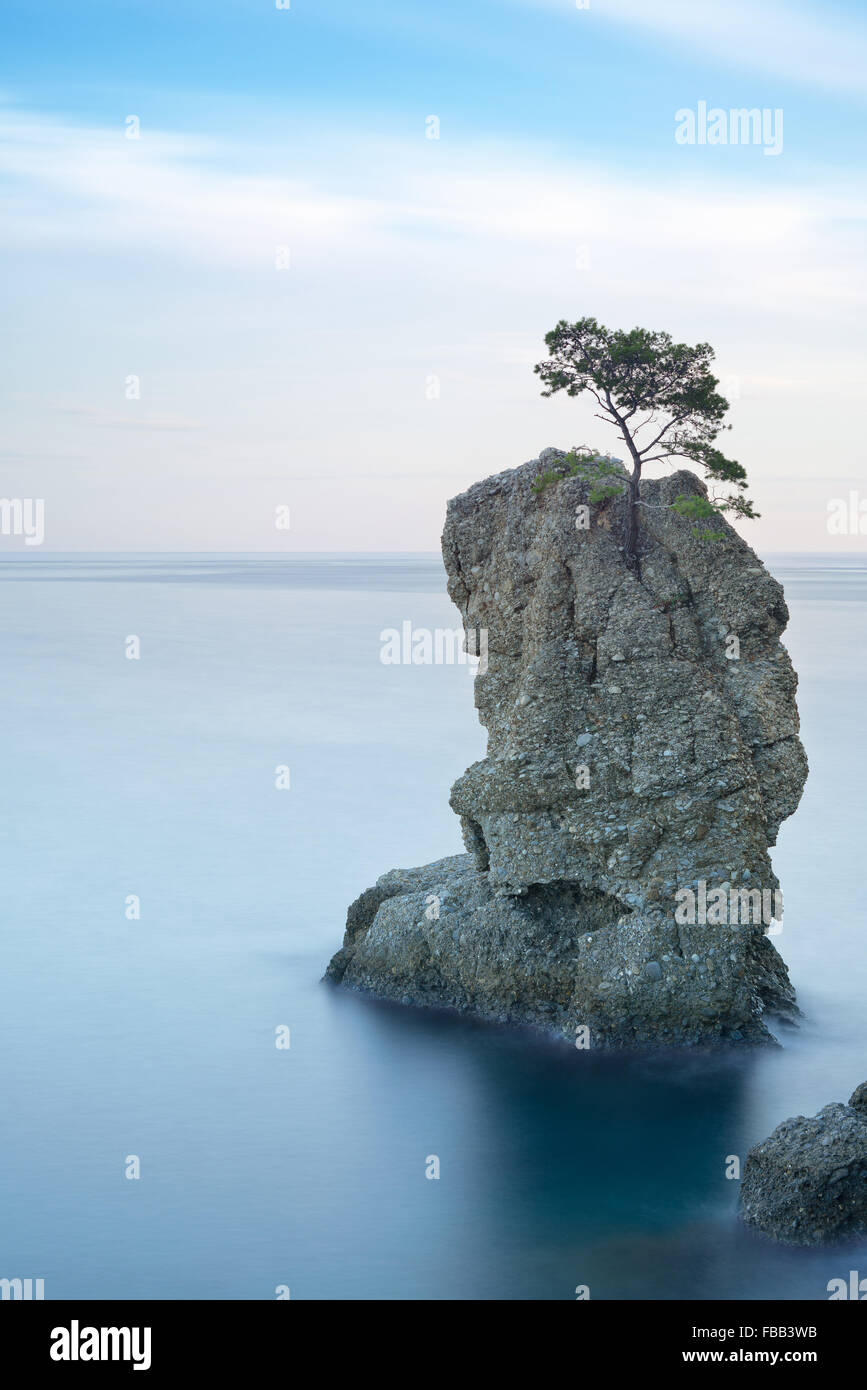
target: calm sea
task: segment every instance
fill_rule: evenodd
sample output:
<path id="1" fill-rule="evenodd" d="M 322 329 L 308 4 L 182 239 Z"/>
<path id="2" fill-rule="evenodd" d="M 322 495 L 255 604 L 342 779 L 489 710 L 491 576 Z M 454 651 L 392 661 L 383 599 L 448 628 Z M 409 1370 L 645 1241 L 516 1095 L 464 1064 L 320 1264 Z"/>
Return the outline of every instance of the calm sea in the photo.
<path id="1" fill-rule="evenodd" d="M 388 627 L 456 628 L 439 556 L 29 555 L 2 557 L 2 881 L 0 1277 L 44 1278 L 46 1298 L 270 1298 L 285 1284 L 295 1299 L 570 1299 L 586 1283 L 593 1298 L 825 1298 L 828 1279 L 867 1269 L 867 1241 L 819 1252 L 780 1249 L 740 1228 L 727 1163 L 790 1114 L 811 1113 L 867 1078 L 867 927 L 859 874 L 865 859 L 867 564 L 856 557 L 770 556 L 793 612 L 786 640 L 799 674 L 802 732 L 812 770 L 800 811 L 784 826 L 773 860 L 785 890 L 785 930 L 775 941 L 789 964 L 806 1018 L 775 1050 L 718 1055 L 595 1056 L 514 1032 L 386 1005 L 320 985 L 321 973 L 341 940 L 347 903 L 387 868 L 420 864 L 463 848 L 447 797 L 451 781 L 485 750 L 465 666 L 383 666 L 379 634 Z M 441 1179 L 425 1179 L 427 1156 L 439 1156 Z M 139 638 L 140 660 L 126 659 L 127 638 Z M 289 789 L 276 788 L 277 768 L 289 768 Z M 278 1028 L 289 1028 L 290 1047 L 275 1047 Z M 136 1155 L 141 1178 L 124 1176 Z"/>

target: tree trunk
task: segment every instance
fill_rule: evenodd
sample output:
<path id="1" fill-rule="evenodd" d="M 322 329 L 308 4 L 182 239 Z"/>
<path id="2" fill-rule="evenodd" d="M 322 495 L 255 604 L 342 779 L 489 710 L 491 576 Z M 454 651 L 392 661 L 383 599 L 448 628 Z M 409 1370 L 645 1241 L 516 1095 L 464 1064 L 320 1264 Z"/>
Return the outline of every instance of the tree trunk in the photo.
<path id="1" fill-rule="evenodd" d="M 640 471 L 640 460 L 636 460 L 627 488 L 627 516 L 626 539 L 624 550 L 624 557 L 630 568 L 637 568 L 638 510 Z"/>

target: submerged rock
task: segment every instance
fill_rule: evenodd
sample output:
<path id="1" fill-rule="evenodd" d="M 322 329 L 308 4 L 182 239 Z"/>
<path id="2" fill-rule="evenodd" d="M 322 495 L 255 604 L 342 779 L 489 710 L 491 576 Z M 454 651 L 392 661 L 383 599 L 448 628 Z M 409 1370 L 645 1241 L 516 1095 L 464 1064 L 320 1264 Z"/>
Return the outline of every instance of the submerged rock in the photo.
<path id="1" fill-rule="evenodd" d="M 721 538 L 704 541 L 670 505 L 676 496 L 706 491 L 692 472 L 641 483 L 640 565 L 630 568 L 622 553 L 626 503 L 619 497 L 590 502 L 591 484 L 575 476 L 534 491 L 540 473 L 555 471 L 563 452 L 550 449 L 526 465 L 480 482 L 449 503 L 443 541 L 449 593 L 461 612 L 469 650 L 483 654 L 474 699 L 489 736 L 487 755 L 456 780 L 450 800 L 461 821 L 467 853 L 419 869 L 388 872 L 350 908 L 344 944 L 328 968 L 330 979 L 408 1002 L 451 1006 L 493 1019 L 537 1024 L 569 1037 L 589 1028 L 593 1044 L 768 1039 L 764 1012 L 797 1013 L 785 966 L 765 934 L 780 888 L 767 856 L 781 822 L 797 806 L 807 774 L 795 702 L 796 677 L 779 637 L 789 619 L 781 587 L 723 518 L 713 523 Z"/>
<path id="2" fill-rule="evenodd" d="M 769 1138 L 752 1148 L 746 1158 L 740 1192 L 742 1218 L 748 1224 L 785 1243 L 801 1245 L 822 1244 L 867 1231 L 867 1082 L 856 1089 L 847 1105 L 836 1103 L 825 1106 L 815 1117 L 793 1117 L 780 1124 Z"/>

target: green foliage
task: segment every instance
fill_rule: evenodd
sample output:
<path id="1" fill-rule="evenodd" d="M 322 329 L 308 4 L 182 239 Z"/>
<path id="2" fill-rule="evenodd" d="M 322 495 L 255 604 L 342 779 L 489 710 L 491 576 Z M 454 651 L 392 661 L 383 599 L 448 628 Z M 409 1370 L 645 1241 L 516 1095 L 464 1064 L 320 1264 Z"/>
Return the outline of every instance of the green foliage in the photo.
<path id="1" fill-rule="evenodd" d="M 562 390 L 572 397 L 588 392 L 597 402 L 596 417 L 615 426 L 626 443 L 634 468 L 628 486 L 633 503 L 637 502 L 637 486 L 644 464 L 681 458 L 701 466 L 710 480 L 722 485 L 723 491 L 707 504 L 713 513 L 729 511 L 746 518 L 758 516 L 746 495 L 746 470 L 735 460 L 727 458 L 714 444 L 719 433 L 731 427 L 723 422 L 729 404 L 718 391 L 718 381 L 709 368 L 715 354 L 708 343 L 690 345 L 674 342 L 670 334 L 637 328 L 627 331 L 609 330 L 590 316 L 571 324 L 562 319 L 545 338 L 550 358 L 536 364 L 534 371 L 543 379 L 545 397 Z M 607 490 L 600 495 L 613 495 L 610 483 L 599 483 Z M 702 531 L 702 535 L 722 536 L 720 531 Z M 603 456 L 591 455 L 594 463 Z"/>
<path id="2" fill-rule="evenodd" d="M 681 516 L 701 523 L 718 514 L 724 509 L 719 504 L 715 504 L 705 497 L 694 495 L 679 494 L 672 503 L 672 509 Z M 708 540 L 717 540 L 724 539 L 725 533 L 719 530 L 714 530 L 699 526 L 693 526 L 693 534 L 698 538 Z"/>
<path id="3" fill-rule="evenodd" d="M 626 485 L 625 479 L 618 475 L 610 457 L 585 448 L 571 450 L 557 461 L 555 468 L 547 470 L 536 478 L 531 489 L 537 495 L 565 478 L 577 476 L 591 483 L 589 497 L 590 503 L 599 503 L 611 497 L 623 495 Z"/>

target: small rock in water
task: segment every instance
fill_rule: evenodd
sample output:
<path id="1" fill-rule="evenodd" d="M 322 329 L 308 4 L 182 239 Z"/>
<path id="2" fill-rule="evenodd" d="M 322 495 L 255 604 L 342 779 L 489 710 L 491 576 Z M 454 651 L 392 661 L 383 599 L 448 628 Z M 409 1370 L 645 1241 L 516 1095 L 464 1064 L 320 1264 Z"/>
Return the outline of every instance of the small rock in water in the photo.
<path id="1" fill-rule="evenodd" d="M 825 1106 L 815 1117 L 793 1117 L 780 1124 L 770 1137 L 755 1146 L 747 1153 L 740 1190 L 741 1216 L 747 1224 L 787 1244 L 821 1245 L 867 1231 L 867 1081 L 857 1088 L 847 1105 L 836 1103 Z"/>
<path id="2" fill-rule="evenodd" d="M 849 1106 L 867 1118 L 867 1082 L 864 1082 L 856 1088 L 849 1100 Z"/>

